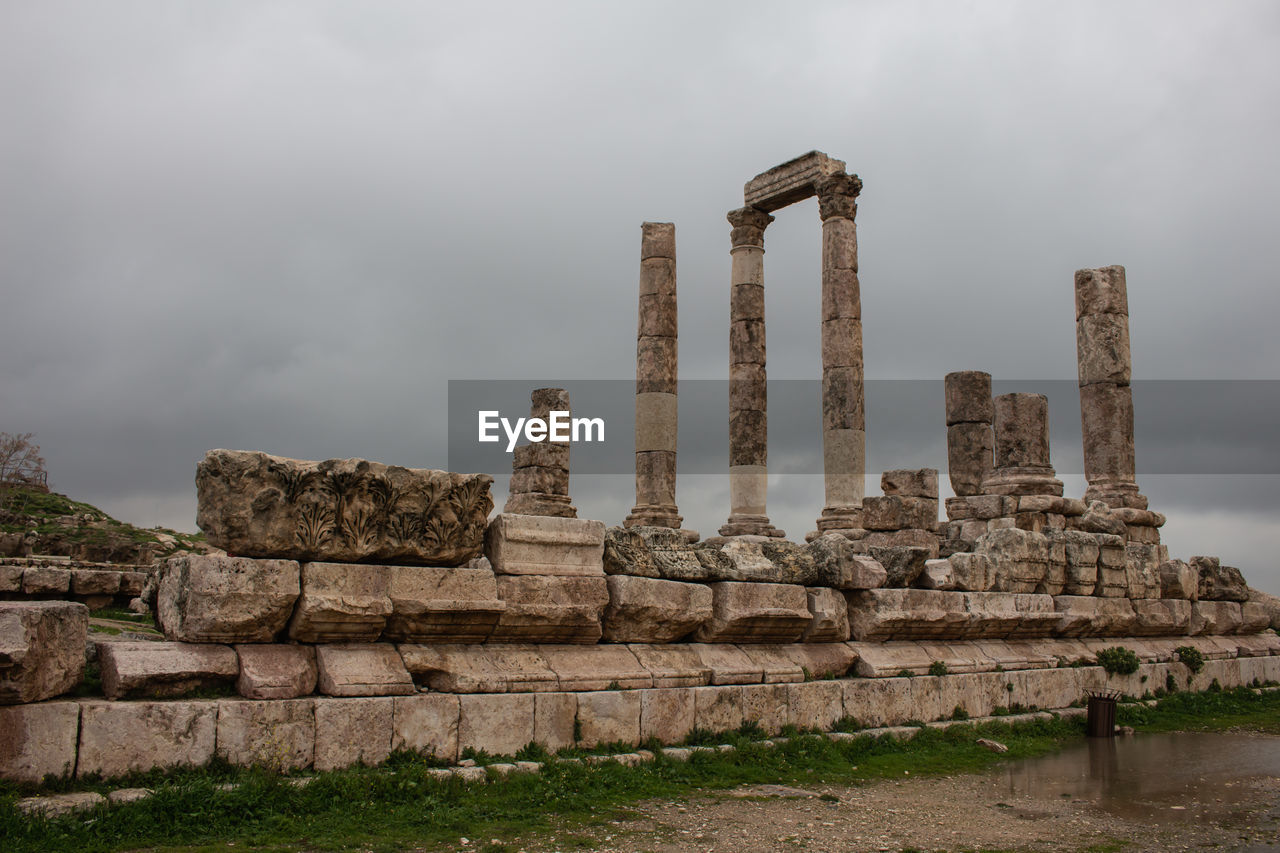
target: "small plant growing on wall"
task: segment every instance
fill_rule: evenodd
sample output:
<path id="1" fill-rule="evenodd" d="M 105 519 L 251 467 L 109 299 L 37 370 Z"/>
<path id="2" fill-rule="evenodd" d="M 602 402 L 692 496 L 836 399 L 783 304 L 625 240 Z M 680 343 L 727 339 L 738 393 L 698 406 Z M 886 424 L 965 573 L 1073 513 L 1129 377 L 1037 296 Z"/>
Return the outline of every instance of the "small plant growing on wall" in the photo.
<path id="1" fill-rule="evenodd" d="M 1204 662 L 1203 654 L 1196 648 L 1189 646 L 1182 646 L 1174 650 L 1181 662 L 1186 665 L 1193 674 L 1198 672 L 1203 668 Z"/>
<path id="2" fill-rule="evenodd" d="M 1101 650 L 1096 656 L 1097 662 L 1108 674 L 1128 675 L 1137 671 L 1139 667 L 1139 660 L 1135 652 L 1122 646 L 1117 646 Z"/>
<path id="3" fill-rule="evenodd" d="M 948 669 L 947 664 L 943 661 L 937 660 L 932 662 L 927 673 L 932 676 L 944 676 L 948 674 Z"/>

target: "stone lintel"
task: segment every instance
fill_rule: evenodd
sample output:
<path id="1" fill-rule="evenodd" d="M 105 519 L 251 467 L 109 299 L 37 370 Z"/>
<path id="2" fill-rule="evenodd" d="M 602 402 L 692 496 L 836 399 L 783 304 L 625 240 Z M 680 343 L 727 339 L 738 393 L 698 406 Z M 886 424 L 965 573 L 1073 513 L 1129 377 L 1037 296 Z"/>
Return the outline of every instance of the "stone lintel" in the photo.
<path id="1" fill-rule="evenodd" d="M 817 182 L 824 178 L 844 172 L 846 164 L 816 150 L 804 154 L 757 175 L 744 185 L 744 201 L 746 205 L 770 212 L 815 195 Z"/>

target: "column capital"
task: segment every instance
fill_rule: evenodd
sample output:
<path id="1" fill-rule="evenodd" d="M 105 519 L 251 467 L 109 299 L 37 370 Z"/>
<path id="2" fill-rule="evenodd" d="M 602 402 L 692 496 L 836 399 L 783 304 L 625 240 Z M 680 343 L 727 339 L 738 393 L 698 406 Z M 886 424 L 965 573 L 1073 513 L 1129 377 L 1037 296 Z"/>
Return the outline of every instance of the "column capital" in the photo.
<path id="1" fill-rule="evenodd" d="M 823 221 L 835 217 L 853 220 L 856 214 L 856 199 L 863 187 L 859 176 L 840 173 L 821 179 L 815 185 L 819 202 L 819 213 Z"/>
<path id="2" fill-rule="evenodd" d="M 775 217 L 764 211 L 754 207 L 748 206 L 728 212 L 727 219 L 732 226 L 731 239 L 733 247 L 744 246 L 752 246 L 763 247 L 763 237 L 765 228 L 774 221 Z"/>

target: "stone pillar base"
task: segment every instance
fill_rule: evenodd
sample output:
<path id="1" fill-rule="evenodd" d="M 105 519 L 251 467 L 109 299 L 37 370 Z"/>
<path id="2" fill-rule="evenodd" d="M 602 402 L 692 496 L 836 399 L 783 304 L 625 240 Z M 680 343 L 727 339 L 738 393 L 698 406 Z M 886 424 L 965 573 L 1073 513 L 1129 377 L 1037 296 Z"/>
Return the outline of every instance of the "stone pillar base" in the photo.
<path id="1" fill-rule="evenodd" d="M 982 493 L 990 495 L 1043 495 L 1062 496 L 1064 489 L 1063 483 L 1055 477 L 1055 470 L 1050 466 L 996 468 L 982 482 Z"/>
<path id="2" fill-rule="evenodd" d="M 1089 485 L 1085 492 L 1084 499 L 1086 503 L 1097 500 L 1106 503 L 1111 509 L 1126 508 L 1143 510 L 1148 509 L 1148 500 L 1146 496 L 1141 494 L 1136 483 L 1116 482 L 1110 483 L 1096 482 Z"/>
<path id="3" fill-rule="evenodd" d="M 767 515 L 736 514 L 731 514 L 727 522 L 719 528 L 719 534 L 724 537 L 741 536 L 748 535 L 775 538 L 785 538 L 785 532 L 773 526 Z"/>
<path id="4" fill-rule="evenodd" d="M 816 522 L 817 530 L 819 534 L 830 532 L 861 529 L 863 525 L 863 514 L 861 506 L 853 505 L 827 505 Z"/>
<path id="5" fill-rule="evenodd" d="M 623 522 L 624 528 L 647 527 L 654 527 L 674 530 L 682 536 L 690 544 L 697 542 L 701 537 L 697 531 L 681 528 L 682 518 L 674 505 L 638 505 L 633 507 L 630 513 Z"/>
<path id="6" fill-rule="evenodd" d="M 504 506 L 503 512 L 513 514 L 573 518 L 577 517 L 576 507 L 572 505 L 568 496 L 534 492 L 511 494 Z"/>

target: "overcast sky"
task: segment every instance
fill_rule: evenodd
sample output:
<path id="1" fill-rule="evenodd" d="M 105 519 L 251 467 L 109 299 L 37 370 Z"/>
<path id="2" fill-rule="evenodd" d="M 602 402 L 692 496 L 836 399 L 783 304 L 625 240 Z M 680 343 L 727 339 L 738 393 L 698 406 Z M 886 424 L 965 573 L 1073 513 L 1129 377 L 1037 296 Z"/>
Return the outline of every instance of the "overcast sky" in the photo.
<path id="1" fill-rule="evenodd" d="M 951 369 L 985 369 L 1016 391 L 1075 378 L 1073 270 L 1117 263 L 1127 266 L 1135 379 L 1280 380 L 1275 244 L 1280 228 L 1280 7 L 1273 3 L 632 3 L 56 2 L 0 2 L 0 361 L 0 431 L 37 433 L 55 488 L 137 524 L 195 529 L 194 467 L 206 449 L 229 446 L 303 458 L 364 457 L 414 467 L 445 467 L 449 379 L 559 381 L 633 378 L 640 222 L 677 223 L 682 379 L 722 379 L 727 375 L 728 210 L 742 205 L 742 184 L 758 172 L 815 147 L 843 160 L 865 181 L 858 216 L 867 377 L 937 381 Z M 1260 587 L 1279 594 L 1280 476 L 1268 453 L 1277 433 L 1275 386 L 1257 382 L 1265 404 L 1205 412 L 1206 396 L 1189 390 L 1184 406 L 1205 429 L 1184 439 L 1187 447 L 1221 446 L 1226 474 L 1140 473 L 1175 555 L 1219 554 Z M 820 227 L 813 200 L 783 210 L 765 235 L 770 378 L 817 378 Z M 770 514 L 795 540 L 811 529 L 822 504 L 821 476 L 784 473 L 819 441 L 816 410 L 809 425 L 774 414 Z M 868 391 L 869 455 L 877 467 L 946 467 L 939 385 L 937 411 L 913 421 L 915 444 Z M 677 496 L 687 524 L 710 536 L 729 512 L 724 475 L 685 474 Z M 618 524 L 634 500 L 629 476 L 577 476 L 572 489 L 582 515 Z M 1080 495 L 1078 401 L 1055 395 L 1053 450 L 1071 494 Z M 727 440 L 727 418 L 682 426 L 682 441 Z M 1178 437 L 1160 433 L 1164 459 L 1179 452 Z"/>

